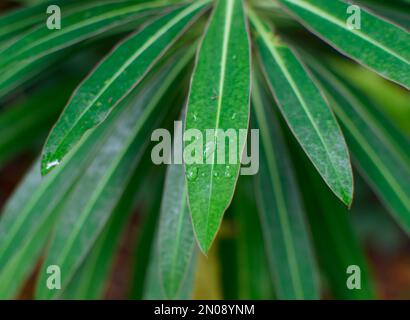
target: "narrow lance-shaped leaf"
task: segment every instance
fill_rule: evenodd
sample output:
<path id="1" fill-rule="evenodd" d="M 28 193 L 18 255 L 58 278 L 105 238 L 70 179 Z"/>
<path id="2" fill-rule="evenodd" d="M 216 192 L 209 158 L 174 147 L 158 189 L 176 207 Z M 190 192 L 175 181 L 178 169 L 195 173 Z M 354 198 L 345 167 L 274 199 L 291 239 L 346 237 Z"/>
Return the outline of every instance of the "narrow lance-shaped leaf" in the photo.
<path id="1" fill-rule="evenodd" d="M 72 147 L 79 141 L 86 131 L 101 123 L 115 106 L 136 86 L 137 86 L 158 59 L 182 33 L 199 15 L 203 10 L 206 1 L 198 1 L 191 5 L 175 10 L 156 20 L 120 44 L 91 74 L 78 88 L 69 102 L 61 117 L 50 134 L 43 151 L 42 168 L 42 173 L 45 174 L 58 164 Z"/>
<path id="2" fill-rule="evenodd" d="M 218 1 L 199 51 L 190 89 L 186 121 L 185 133 L 192 129 L 201 134 L 202 139 L 191 142 L 185 139 L 185 156 L 189 204 L 192 216 L 195 233 L 202 252 L 208 251 L 219 228 L 224 212 L 229 205 L 232 198 L 240 167 L 240 162 L 246 139 L 241 139 L 241 131 L 246 132 L 248 127 L 249 109 L 250 74 L 250 60 L 249 43 L 242 0 Z M 188 152 L 194 146 L 194 156 Z M 224 135 L 229 135 L 229 145 Z M 238 140 L 232 139 L 232 133 Z"/>
<path id="3" fill-rule="evenodd" d="M 374 112 L 369 112 L 368 109 L 373 107 L 369 103 L 337 77 L 316 63 L 310 62 L 335 112 L 342 124 L 353 157 L 362 175 L 366 178 L 370 185 L 390 210 L 403 228 L 410 233 L 410 171 L 408 151 L 409 143 L 404 139 L 396 139 L 398 132 L 394 132 L 392 127 L 384 124 L 385 120 L 381 120 L 376 117 Z"/>
<path id="4" fill-rule="evenodd" d="M 260 132 L 261 141 L 260 169 L 258 177 L 257 197 L 262 228 L 265 241 L 265 247 L 269 262 L 275 291 L 279 299 L 315 299 L 319 298 L 317 273 L 303 209 L 296 183 L 290 164 L 290 159 L 287 154 L 279 129 L 279 125 L 274 116 L 273 110 L 267 98 L 261 90 L 258 85 L 254 85 L 252 99 L 255 116 Z"/>
<path id="5" fill-rule="evenodd" d="M 237 260 L 232 262 L 237 264 L 238 274 L 238 295 L 239 299 L 273 299 L 273 284 L 266 280 L 269 279 L 268 259 L 265 251 L 261 223 L 258 214 L 257 206 L 253 191 L 256 187 L 252 181 L 255 179 L 248 178 L 252 180 L 247 182 L 246 177 L 242 177 L 239 181 L 233 205 L 237 226 L 237 237 L 236 241 L 237 253 Z"/>
<path id="6" fill-rule="evenodd" d="M 353 196 L 353 179 L 348 150 L 343 136 L 334 116 L 328 107 L 327 103 L 323 96 L 305 68 L 293 51 L 273 36 L 263 23 L 254 13 L 250 11 L 251 20 L 257 32 L 256 40 L 263 66 L 263 70 L 270 88 L 289 127 L 312 162 L 332 191 L 347 205 L 351 204 Z"/>
<path id="7" fill-rule="evenodd" d="M 74 183 L 80 177 L 99 149 L 106 141 L 107 136 L 118 118 L 118 114 L 113 114 L 113 116 L 102 126 L 86 139 L 83 140 L 79 146 L 68 155 L 66 163 L 50 175 L 43 179 L 41 178 L 40 169 L 40 161 L 35 164 L 6 205 L 1 215 L 0 224 L 0 277 L 3 277 L 3 273 L 11 272 L 11 276 L 17 284 L 25 278 L 18 278 L 13 275 L 13 268 L 9 268 L 9 264 L 14 262 L 15 256 L 20 254 L 20 249 L 24 250 L 33 243 L 33 246 L 42 247 L 34 243 L 40 228 L 45 234 L 51 230 L 44 231 L 45 225 L 52 227 L 49 222 L 53 217 L 55 212 Z M 25 255 L 20 255 L 21 260 L 18 264 L 31 265 L 27 261 L 31 259 Z M 44 241 L 45 237 L 40 237 L 39 241 Z M 4 290 L 2 290 L 3 294 L 9 294 Z M 33 251 L 28 251 L 31 255 Z M 22 277 L 26 275 L 22 273 Z"/>
<path id="8" fill-rule="evenodd" d="M 107 135 L 117 119 L 113 113 L 113 117 L 86 139 L 67 158 L 67 162 L 43 180 L 40 173 L 40 160 L 35 163 L 5 207 L 0 220 L 0 284 L 1 298 L 12 298 L 25 279 L 38 258 L 50 232 L 59 209 L 71 187 L 81 175 L 102 144 L 106 141 Z M 12 279 L 11 283 L 8 279 Z"/>
<path id="9" fill-rule="evenodd" d="M 29 240 L 13 248 L 12 255 L 9 255 L 6 260 L 1 256 L 0 281 L 0 299 L 11 299 L 15 297 L 23 285 L 30 272 L 32 272 L 49 235 L 51 229 L 55 220 L 56 214 L 55 210 L 49 216 L 44 223 L 40 225 L 37 229 L 30 231 Z M 34 193 L 41 183 L 42 178 L 39 170 L 40 162 L 38 159 L 35 163 L 21 185 L 11 198 L 7 205 L 4 215 L 11 216 L 14 212 L 18 213 Z M 8 218 L 2 218 L 0 226 L 0 238 L 4 230 L 4 226 L 12 227 L 12 224 L 3 221 Z M 15 216 L 14 219 L 17 223 L 18 221 Z"/>
<path id="10" fill-rule="evenodd" d="M 35 81 L 36 77 L 40 75 L 47 75 L 46 70 L 55 66 L 59 62 L 63 60 L 68 57 L 71 52 L 68 51 L 66 52 L 57 53 L 51 56 L 44 57 L 32 63 L 21 63 L 15 68 L 4 70 L 4 72 L 0 73 L 0 99 L 4 98 L 11 94 L 19 88 L 29 84 Z"/>
<path id="11" fill-rule="evenodd" d="M 371 299 L 375 298 L 375 294 L 369 271 L 363 251 L 359 243 L 350 220 L 353 216 L 331 193 L 309 163 L 307 159 L 302 162 L 304 156 L 296 153 L 297 158 L 301 163 L 297 167 L 300 180 L 308 184 L 309 188 L 304 188 L 303 193 L 310 225 L 318 259 L 322 272 L 333 298 L 338 299 Z M 361 285 L 360 290 L 352 290 L 347 287 L 346 282 L 346 269 L 352 265 L 359 266 L 361 275 Z"/>
<path id="12" fill-rule="evenodd" d="M 144 215 L 141 219 L 141 225 L 137 239 L 133 256 L 133 276 L 130 295 L 132 300 L 140 300 L 144 297 L 145 288 L 150 280 L 148 275 L 151 263 L 150 262 L 153 258 L 157 259 L 159 256 L 153 257 L 159 252 L 154 249 L 158 243 L 155 243 L 156 229 L 160 213 L 161 192 L 163 187 L 163 183 L 162 179 L 153 179 L 151 177 L 146 182 L 150 187 L 149 197 L 144 197 Z M 163 295 L 163 291 L 159 282 L 159 268 L 157 273 L 155 274 L 157 281 L 157 288 Z"/>
<path id="13" fill-rule="evenodd" d="M 189 212 L 185 177 L 183 164 L 171 164 L 168 168 L 162 200 L 160 220 L 159 222 L 158 245 L 159 262 L 161 286 L 164 290 L 164 296 L 169 299 L 173 299 L 177 298 L 189 269 L 190 261 L 194 253 L 195 243 L 191 219 Z M 182 143 L 182 130 L 175 133 L 175 141 Z M 176 147 L 181 144 L 175 144 L 174 149 L 182 155 L 182 149 Z"/>
<path id="14" fill-rule="evenodd" d="M 166 114 L 160 107 L 160 102 L 174 81 L 188 62 L 191 57 L 192 52 L 187 52 L 176 65 L 172 59 L 154 80 L 152 85 L 142 92 L 137 101 L 128 111 L 122 115 L 120 122 L 99 152 L 78 183 L 61 211 L 47 257 L 43 267 L 37 289 L 37 297 L 44 299 L 56 298 L 62 292 L 49 290 L 45 284 L 47 279 L 46 266 L 51 265 L 59 265 L 62 275 L 62 289 L 66 286 L 86 256 L 107 222 L 118 200 L 122 195 L 130 177 L 129 172 L 134 170 L 142 155 L 148 142 L 148 133 Z"/>
<path id="15" fill-rule="evenodd" d="M 71 79 L 67 78 L 63 83 L 58 82 L 50 86 L 48 86 L 36 92 L 25 100 L 0 112 L 0 166 L 7 160 L 19 152 L 41 141 L 40 139 L 45 137 L 53 122 L 56 120 L 72 90 L 78 82 L 76 79 Z M 54 101 L 50 105 L 49 101 Z"/>
<path id="16" fill-rule="evenodd" d="M 82 0 L 49 0 L 32 6 L 20 8 L 0 16 L 0 44 L 4 44 L 4 42 L 12 40 L 14 36 L 18 35 L 31 27 L 44 22 L 45 20 L 45 15 L 49 6 L 54 5 L 58 5 L 65 15 L 71 12 L 84 9 L 94 2 L 99 0 L 89 0 L 85 2 Z"/>
<path id="17" fill-rule="evenodd" d="M 102 298 L 103 293 L 109 279 L 110 273 L 119 245 L 120 240 L 135 203 L 135 195 L 136 191 L 141 185 L 141 178 L 145 173 L 140 171 L 142 166 L 138 166 L 132 178 L 119 202 L 116 206 L 112 216 L 101 234 L 83 263 L 65 289 L 60 298 L 65 300 L 70 299 L 93 300 Z"/>
<path id="18" fill-rule="evenodd" d="M 140 24 L 151 16 L 164 7 L 157 4 L 140 5 L 136 7 L 135 3 L 125 2 L 119 4 L 108 3 L 102 4 L 89 3 L 82 8 L 77 8 L 71 15 L 71 11 L 62 9 L 64 14 L 70 18 L 69 21 L 63 19 L 69 33 L 59 32 L 62 30 L 50 30 L 45 28 L 45 24 L 9 42 L 0 51 L 5 50 L 11 50 L 18 55 L 23 55 L 21 59 L 13 60 L 15 63 L 7 63 L 0 74 L 0 98 L 8 95 L 18 88 L 57 63 L 70 56 L 76 50 L 80 49 L 80 45 L 90 45 L 85 40 L 91 39 L 98 40 L 124 31 L 124 26 L 129 27 Z M 24 51 L 28 46 L 25 42 L 35 42 L 39 46 L 32 48 L 29 55 Z M 95 10 L 101 14 L 95 18 Z M 127 8 L 131 11 L 127 13 L 123 11 Z M 94 19 L 89 20 L 90 15 L 94 15 Z M 6 55 L 5 59 L 11 58 Z"/>
<path id="19" fill-rule="evenodd" d="M 144 4 L 136 4 L 132 1 L 125 2 L 103 3 L 95 3 L 83 9 L 62 17 L 62 28 L 58 30 L 49 29 L 47 25 L 43 23 L 33 30 L 10 42 L 0 49 L 0 69 L 4 70 L 7 68 L 11 69 L 16 64 L 35 61 L 44 56 L 90 38 L 115 27 L 123 24 L 128 21 L 152 14 L 155 9 L 163 8 L 165 6 L 159 2 Z"/>
<path id="20" fill-rule="evenodd" d="M 410 89 L 410 33 L 393 24 L 378 17 L 361 8 L 360 12 L 348 10 L 350 3 L 339 0 L 330 1 L 326 0 L 280 0 L 280 3 L 301 21 L 307 27 L 337 49 L 383 76 Z"/>
<path id="21" fill-rule="evenodd" d="M 144 288 L 143 299 L 150 300 L 165 300 L 169 299 L 164 295 L 164 292 L 161 286 L 160 277 L 160 268 L 159 255 L 157 251 L 158 249 L 157 245 L 153 245 L 153 251 L 151 254 L 151 259 L 149 262 L 146 278 L 146 282 Z M 197 263 L 198 252 L 194 251 L 190 259 L 188 268 L 184 280 L 180 289 L 175 297 L 176 300 L 185 300 L 192 299 L 192 293 L 194 285 L 196 267 Z"/>

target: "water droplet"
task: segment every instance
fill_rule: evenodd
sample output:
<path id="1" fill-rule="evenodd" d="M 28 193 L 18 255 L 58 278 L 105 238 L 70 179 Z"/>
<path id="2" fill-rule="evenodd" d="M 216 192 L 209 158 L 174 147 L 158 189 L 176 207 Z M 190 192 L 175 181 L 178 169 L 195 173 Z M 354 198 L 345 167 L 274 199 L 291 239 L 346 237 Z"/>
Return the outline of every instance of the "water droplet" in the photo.
<path id="1" fill-rule="evenodd" d="M 49 162 L 48 162 L 46 166 L 47 171 L 48 170 L 59 165 L 61 163 L 57 160 Z"/>
<path id="2" fill-rule="evenodd" d="M 212 156 L 215 150 L 214 143 L 213 141 L 210 141 L 206 143 L 204 152 L 203 152 L 205 159 L 207 159 L 211 156 Z"/>
<path id="3" fill-rule="evenodd" d="M 197 178 L 198 172 L 198 168 L 195 167 L 190 169 L 189 170 L 187 174 L 187 178 L 189 181 L 193 181 Z"/>
<path id="4" fill-rule="evenodd" d="M 232 121 L 233 120 L 235 119 L 237 114 L 235 113 L 233 113 L 231 117 Z"/>
<path id="5" fill-rule="evenodd" d="M 230 178 L 232 175 L 230 166 L 228 166 L 230 165 L 226 166 L 225 171 L 225 177 Z"/>

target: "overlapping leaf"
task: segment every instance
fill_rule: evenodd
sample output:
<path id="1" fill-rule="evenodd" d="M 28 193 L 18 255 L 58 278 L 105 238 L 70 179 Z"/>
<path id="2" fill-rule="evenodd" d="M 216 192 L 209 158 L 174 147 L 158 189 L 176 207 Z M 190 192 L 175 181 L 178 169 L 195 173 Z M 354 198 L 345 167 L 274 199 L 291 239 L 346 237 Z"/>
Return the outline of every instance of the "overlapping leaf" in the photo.
<path id="1" fill-rule="evenodd" d="M 66 300 L 71 299 L 93 300 L 102 298 L 108 277 L 110 273 L 119 244 L 122 232 L 125 228 L 126 223 L 129 217 L 135 203 L 135 195 L 137 188 L 143 184 L 141 180 L 141 173 L 138 173 L 140 166 L 138 166 L 136 172 L 131 179 L 131 181 L 112 214 L 112 216 L 87 257 L 70 282 L 63 292 L 61 298 Z"/>
<path id="2" fill-rule="evenodd" d="M 311 167 L 307 164 L 299 166 L 299 173 L 300 181 L 308 181 L 309 188 L 305 188 L 303 193 L 305 200 L 307 210 L 306 210 L 310 225 L 319 263 L 332 297 L 336 299 L 373 299 L 375 296 L 374 288 L 363 251 L 354 232 L 353 226 L 351 224 L 352 213 L 340 203 L 338 203 Z M 351 290 L 347 287 L 345 275 L 348 267 L 353 265 L 360 267 L 360 290 Z"/>
<path id="3" fill-rule="evenodd" d="M 410 186 L 409 145 L 408 140 L 397 138 L 400 134 L 390 125 L 386 126 L 385 122 L 378 113 L 368 111 L 372 106 L 340 80 L 318 64 L 311 63 L 331 104 L 343 127 L 352 155 L 360 170 L 371 186 L 398 220 L 405 230 L 410 231 Z"/>
<path id="4" fill-rule="evenodd" d="M 84 0 L 51 0 L 31 6 L 18 9 L 0 17 L 0 43 L 4 43 L 6 41 L 35 25 L 44 22 L 44 17 L 48 7 L 51 5 L 58 5 L 63 11 L 65 13 L 71 12 L 73 10 L 80 10 L 84 8 Z M 93 0 L 91 1 L 87 1 L 87 5 L 91 5 L 89 3 L 97 0 Z"/>
<path id="5" fill-rule="evenodd" d="M 315 299 L 319 298 L 317 273 L 303 209 L 295 179 L 285 147 L 278 129 L 278 123 L 275 119 L 272 107 L 266 97 L 257 84 L 253 85 L 252 104 L 261 138 L 260 170 L 258 174 L 257 198 L 266 251 L 268 257 L 275 290 L 278 298 L 283 299 Z"/>
<path id="6" fill-rule="evenodd" d="M 164 290 L 164 296 L 169 299 L 173 299 L 177 297 L 183 285 L 186 276 L 188 272 L 191 259 L 194 253 L 195 245 L 194 235 L 188 205 L 186 184 L 183 164 L 171 164 L 168 168 L 162 201 L 158 235 L 158 251 L 159 257 L 158 259 L 160 272 L 161 286 Z M 175 137 L 182 143 L 182 132 Z M 182 149 L 176 152 L 182 153 Z"/>
<path id="7" fill-rule="evenodd" d="M 0 291 L 3 298 L 12 298 L 23 281 L 33 267 L 52 227 L 60 205 L 70 188 L 81 175 L 90 161 L 95 155 L 99 147 L 105 142 L 110 130 L 115 122 L 115 115 L 107 123 L 92 135 L 68 156 L 66 164 L 45 179 L 41 178 L 39 160 L 33 167 L 7 204 L 1 216 L 0 223 L 0 278 L 5 280 L 0 282 Z M 10 283 L 7 279 L 14 279 Z"/>
<path id="8" fill-rule="evenodd" d="M 19 63 L 35 61 L 42 57 L 97 35 L 102 32 L 107 31 L 128 21 L 152 14 L 154 9 L 162 8 L 165 6 L 158 2 L 147 4 L 136 4 L 132 1 L 124 1 L 126 2 L 96 3 L 83 9 L 68 15 L 62 20 L 63 25 L 61 30 L 50 30 L 46 24 L 42 24 L 37 28 L 10 42 L 0 49 L 0 69 L 11 68 Z"/>
<path id="9" fill-rule="evenodd" d="M 112 133 L 106 143 L 99 151 L 94 160 L 87 169 L 69 197 L 66 204 L 61 210 L 60 216 L 51 243 L 48 255 L 44 263 L 37 289 L 37 298 L 48 299 L 57 297 L 60 292 L 48 290 L 45 284 L 47 277 L 46 269 L 48 265 L 59 265 L 62 275 L 62 288 L 67 285 L 95 242 L 108 220 L 118 200 L 122 195 L 132 172 L 143 154 L 148 141 L 149 132 L 166 114 L 160 107 L 159 103 L 173 82 L 191 57 L 189 50 L 173 68 L 168 67 L 155 77 L 152 85 L 142 92 L 137 101 L 127 112 L 122 114 L 120 123 Z M 176 61 L 171 61 L 173 65 Z"/>
<path id="10" fill-rule="evenodd" d="M 158 59 L 181 34 L 199 15 L 202 11 L 206 2 L 200 1 L 190 5 L 177 9 L 156 20 L 126 40 L 111 53 L 77 89 L 50 135 L 44 149 L 42 163 L 42 174 L 46 173 L 53 169 L 54 165 L 62 161 L 67 152 L 77 144 L 86 131 L 101 123 L 115 106 L 142 80 Z"/>
<path id="11" fill-rule="evenodd" d="M 324 98 L 307 71 L 293 51 L 273 36 L 254 13 L 250 12 L 252 22 L 257 32 L 256 40 L 263 66 L 263 69 L 271 90 L 275 96 L 281 111 L 293 133 L 325 181 L 331 189 L 346 205 L 350 205 L 353 197 L 353 180 L 350 160 L 345 141 L 338 125 Z"/>
<path id="12" fill-rule="evenodd" d="M 186 118 L 186 131 L 192 129 L 199 130 L 202 135 L 203 139 L 200 143 L 201 152 L 199 161 L 186 161 L 186 169 L 189 201 L 196 237 L 203 252 L 207 252 L 218 230 L 224 213 L 232 198 L 239 170 L 245 139 L 236 144 L 237 150 L 225 148 L 224 154 L 217 154 L 221 144 L 217 142 L 223 132 L 230 129 L 234 131 L 239 140 L 239 129 L 248 129 L 250 78 L 250 59 L 249 46 L 243 7 L 243 2 L 238 0 L 218 1 L 197 57 L 197 64 L 193 74 Z M 185 151 L 189 150 L 190 141 L 185 140 Z M 209 137 L 206 130 L 214 130 L 213 136 Z M 225 158 L 225 162 L 218 160 L 216 156 Z M 230 155 L 237 160 L 232 161 Z"/>
<path id="13" fill-rule="evenodd" d="M 59 83 L 46 87 L 31 95 L 28 99 L 14 105 L 0 113 L 0 165 L 20 151 L 31 146 L 41 138 L 44 138 L 52 124 L 57 118 L 72 90 L 78 82 L 77 79 L 66 79 L 63 84 Z M 49 101 L 53 101 L 52 105 Z"/>
<path id="14" fill-rule="evenodd" d="M 410 89 L 410 33 L 389 22 L 382 19 L 372 14 L 361 8 L 359 15 L 354 18 L 360 20 L 360 27 L 355 28 L 349 27 L 355 21 L 348 21 L 349 17 L 355 12 L 351 11 L 349 15 L 348 7 L 352 4 L 339 0 L 332 1 L 324 0 L 279 0 L 279 2 L 301 21 L 303 24 L 337 49 L 383 76 L 404 86 Z"/>
<path id="15" fill-rule="evenodd" d="M 241 177 L 241 179 L 238 183 L 235 199 L 233 207 L 237 221 L 237 232 L 238 230 L 236 245 L 237 249 L 237 259 L 233 261 L 238 269 L 238 299 L 272 299 L 273 295 L 273 287 L 271 283 L 265 279 L 269 279 L 268 259 L 267 258 L 262 233 L 262 227 L 260 221 L 257 216 L 257 208 L 253 191 L 256 186 L 249 181 L 245 181 L 245 177 Z"/>

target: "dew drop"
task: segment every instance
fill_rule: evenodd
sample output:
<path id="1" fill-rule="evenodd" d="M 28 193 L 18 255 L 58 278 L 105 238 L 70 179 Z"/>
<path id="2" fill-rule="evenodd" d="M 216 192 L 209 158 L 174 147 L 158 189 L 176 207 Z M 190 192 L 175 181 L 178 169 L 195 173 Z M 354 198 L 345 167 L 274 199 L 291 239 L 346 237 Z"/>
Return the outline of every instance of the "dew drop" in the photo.
<path id="1" fill-rule="evenodd" d="M 228 166 L 230 165 L 226 166 L 224 175 L 225 175 L 226 178 L 230 178 L 232 175 L 230 166 Z"/>
<path id="2" fill-rule="evenodd" d="M 194 167 L 195 168 L 191 168 L 188 172 L 187 174 L 187 178 L 190 182 L 191 181 L 197 180 L 196 179 L 198 175 L 198 168 Z"/>
<path id="3" fill-rule="evenodd" d="M 55 167 L 59 165 L 61 163 L 57 160 L 49 162 L 48 162 L 46 166 L 47 171 L 48 170 Z"/>
<path id="4" fill-rule="evenodd" d="M 214 143 L 213 141 L 210 141 L 206 143 L 205 148 L 203 154 L 205 158 L 206 159 L 207 159 L 211 156 L 212 156 L 215 150 Z"/>

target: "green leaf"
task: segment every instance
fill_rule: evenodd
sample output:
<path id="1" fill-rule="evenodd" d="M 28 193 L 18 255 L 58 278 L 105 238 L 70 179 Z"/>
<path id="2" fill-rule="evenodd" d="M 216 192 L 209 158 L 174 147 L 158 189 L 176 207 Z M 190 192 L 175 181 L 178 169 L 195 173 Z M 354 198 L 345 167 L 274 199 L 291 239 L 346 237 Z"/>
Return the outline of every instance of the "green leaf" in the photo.
<path id="1" fill-rule="evenodd" d="M 58 82 L 44 88 L 33 94 L 25 100 L 21 101 L 10 107 L 0 113 L 0 134 L 1 138 L 0 145 L 0 166 L 17 153 L 33 145 L 46 135 L 52 124 L 57 118 L 74 87 L 78 83 L 77 79 L 66 78 L 63 83 Z"/>
<path id="2" fill-rule="evenodd" d="M 46 285 L 47 274 L 46 270 L 48 265 L 56 265 L 60 267 L 62 278 L 62 289 L 67 285 L 86 256 L 106 224 L 118 200 L 122 195 L 130 177 L 129 172 L 133 171 L 144 152 L 148 142 L 149 133 L 152 129 L 166 114 L 161 108 L 160 102 L 174 81 L 191 58 L 191 54 L 188 51 L 176 65 L 175 60 L 170 61 L 169 65 L 156 76 L 152 84 L 144 90 L 128 111 L 122 114 L 120 122 L 111 134 L 105 145 L 100 149 L 94 160 L 87 169 L 69 197 L 66 204 L 62 209 L 54 232 L 49 251 L 41 272 L 36 294 L 38 298 L 45 299 L 56 298 L 62 292 L 49 290 Z M 170 64 L 175 64 L 171 69 Z"/>
<path id="3" fill-rule="evenodd" d="M 131 294 L 131 299 L 138 300 L 142 300 L 144 293 L 144 289 L 147 285 L 150 266 L 150 262 L 153 258 L 157 259 L 159 257 L 154 257 L 158 251 L 153 250 L 158 243 L 155 243 L 156 230 L 158 219 L 160 212 L 160 207 L 161 195 L 159 191 L 162 191 L 163 183 L 159 179 L 152 181 L 152 177 L 145 183 L 150 186 L 148 197 L 144 197 L 145 206 L 144 215 L 141 220 L 141 227 L 137 239 L 136 249 L 134 253 L 133 270 Z M 157 286 L 158 290 L 163 294 L 163 289 L 158 279 Z M 159 280 L 159 268 L 158 273 L 157 275 Z"/>
<path id="4" fill-rule="evenodd" d="M 123 42 L 105 59 L 99 65 L 79 87 L 68 104 L 61 117 L 50 134 L 44 149 L 42 163 L 42 173 L 46 174 L 53 169 L 53 165 L 62 161 L 67 152 L 77 144 L 86 131 L 100 124 L 112 110 L 133 88 L 137 86 L 147 73 L 170 46 L 195 20 L 203 10 L 205 2 L 200 1 L 187 7 L 177 9 L 153 22 Z"/>
<path id="5" fill-rule="evenodd" d="M 336 114 L 340 120 L 354 160 L 363 175 L 373 189 L 405 230 L 410 233 L 410 163 L 408 151 L 410 147 L 408 140 L 397 138 L 401 134 L 390 125 L 386 125 L 386 120 L 378 113 L 369 111 L 373 106 L 356 92 L 335 76 L 317 63 L 310 63 L 314 70 Z"/>
<path id="6" fill-rule="evenodd" d="M 46 69 L 56 65 L 57 62 L 61 61 L 69 55 L 65 52 L 42 58 L 32 63 L 23 63 L 19 64 L 16 68 L 4 70 L 0 75 L 0 99 L 7 97 L 17 89 L 24 84 L 26 85 L 31 82 L 34 82 L 37 76 L 46 70 Z"/>
<path id="7" fill-rule="evenodd" d="M 200 147 L 205 151 L 206 155 L 200 163 L 186 163 L 186 167 L 189 202 L 195 233 L 200 247 L 203 252 L 208 251 L 218 231 L 224 212 L 230 204 L 239 172 L 241 158 L 244 147 L 245 139 L 237 144 L 237 150 L 226 150 L 224 154 L 218 155 L 225 157 L 225 163 L 232 156 L 237 161 L 230 161 L 229 165 L 217 163 L 216 151 L 207 151 L 220 148 L 218 141 L 228 129 L 234 130 L 237 137 L 240 129 L 247 130 L 249 118 L 250 74 L 250 57 L 248 36 L 242 1 L 238 0 L 218 1 L 197 56 L 197 63 L 193 74 L 189 97 L 186 119 L 186 131 L 192 129 L 199 130 L 204 138 L 207 130 L 214 130 L 214 134 L 209 141 L 202 141 Z M 185 141 L 186 150 L 190 142 Z"/>
<path id="8" fill-rule="evenodd" d="M 105 141 L 117 118 L 118 114 L 112 116 L 105 124 L 86 139 L 67 157 L 67 162 L 46 178 L 41 178 L 39 161 L 35 164 L 6 205 L 1 215 L 0 224 L 0 279 L 6 279 L 10 278 L 14 279 L 13 286 L 19 286 L 33 266 L 33 262 L 37 259 L 45 240 L 53 225 L 50 221 L 54 219 L 59 206 L 63 201 L 70 188 L 83 173 L 85 169 L 100 147 Z M 15 292 L 15 288 L 1 288 L 2 296 L 11 297 Z M 27 267 L 23 270 L 15 274 L 13 265 Z M 36 255 L 33 248 L 36 248 Z"/>
<path id="9" fill-rule="evenodd" d="M 143 22 L 148 19 L 149 13 L 143 14 L 130 21 L 125 19 L 123 24 L 111 24 L 102 32 L 87 41 L 80 41 L 80 43 L 74 44 L 51 53 L 44 56 L 39 56 L 34 60 L 30 59 L 16 63 L 6 67 L 0 75 L 0 99 L 8 96 L 21 86 L 26 85 L 36 79 L 36 76 L 40 75 L 44 78 L 48 70 L 57 65 L 57 63 L 61 64 L 78 52 L 100 41 L 116 34 L 121 34 L 134 29 Z"/>
<path id="10" fill-rule="evenodd" d="M 124 193 L 112 214 L 110 220 L 96 242 L 85 260 L 61 295 L 61 299 L 84 300 L 93 300 L 102 298 L 120 241 L 122 233 L 128 220 L 134 206 L 136 189 L 141 187 L 141 178 L 140 167 L 139 165 Z"/>
<path id="11" fill-rule="evenodd" d="M 25 280 L 34 269 L 41 252 L 45 245 L 56 217 L 55 209 L 44 222 L 37 227 L 30 235 L 30 240 L 18 246 L 14 247 L 14 251 L 5 262 L 4 258 L 1 259 L 2 263 L 0 273 L 0 299 L 11 299 L 15 297 L 21 288 Z M 40 161 L 36 161 L 33 167 L 18 190 L 14 194 L 9 203 L 4 215 L 10 215 L 12 211 L 19 210 L 29 199 L 41 183 L 41 176 L 39 170 Z M 0 237 L 4 240 L 4 223 L 1 219 L 0 232 Z"/>
<path id="12" fill-rule="evenodd" d="M 349 154 L 343 136 L 334 116 L 328 107 L 327 103 L 316 85 L 312 80 L 306 69 L 292 50 L 284 44 L 279 43 L 254 13 L 250 10 L 250 18 L 257 32 L 256 39 L 257 45 L 263 66 L 263 70 L 271 91 L 274 95 L 281 111 L 288 125 L 302 147 L 324 180 L 330 188 L 346 205 L 350 206 L 353 198 L 353 180 Z"/>
<path id="13" fill-rule="evenodd" d="M 399 3 L 390 1 L 370 0 L 361 0 L 356 4 L 360 5 L 363 4 L 367 8 L 368 8 L 370 12 L 374 12 L 377 15 L 387 19 L 397 25 L 402 26 L 405 30 L 410 31 L 410 14 L 409 16 L 410 8 L 409 3 L 405 4 L 401 2 Z"/>
<path id="14" fill-rule="evenodd" d="M 254 84 L 252 99 L 255 116 L 260 132 L 261 140 L 260 167 L 258 178 L 257 197 L 266 251 L 269 261 L 275 291 L 279 299 L 315 299 L 319 297 L 317 273 L 306 224 L 302 205 L 290 161 L 285 147 L 270 103 L 258 84 Z"/>
<path id="15" fill-rule="evenodd" d="M 305 188 L 303 193 L 307 210 L 306 209 L 318 258 L 322 273 L 326 280 L 333 298 L 338 299 L 371 299 L 375 298 L 375 293 L 373 285 L 362 247 L 361 247 L 355 234 L 350 220 L 355 212 L 351 212 L 335 199 L 335 198 L 329 191 L 306 159 L 303 164 L 298 167 L 300 180 L 309 185 L 309 188 Z M 361 286 L 360 290 L 351 290 L 347 287 L 346 282 L 348 274 L 346 273 L 347 269 L 350 265 L 356 265 L 360 267 L 361 275 Z M 297 159 L 301 162 L 303 155 L 297 154 Z"/>
<path id="16" fill-rule="evenodd" d="M 238 269 L 239 299 L 255 299 L 259 300 L 264 299 L 272 299 L 273 295 L 273 289 L 272 284 L 268 281 L 269 277 L 268 260 L 265 251 L 261 225 L 259 220 L 256 214 L 258 211 L 254 196 L 255 185 L 251 181 L 247 182 L 245 177 L 241 177 L 238 183 L 237 190 L 233 204 L 233 209 L 235 214 L 237 225 L 237 260 L 233 262 L 236 263 Z"/>
<path id="17" fill-rule="evenodd" d="M 165 295 L 161 286 L 160 277 L 160 264 L 158 260 L 160 255 L 156 252 L 157 246 L 154 246 L 154 252 L 152 252 L 147 272 L 147 278 L 146 283 L 144 288 L 144 292 L 143 299 L 150 300 L 167 300 Z M 180 289 L 175 297 L 176 300 L 185 300 L 192 299 L 192 294 L 194 283 L 198 252 L 194 251 L 190 258 L 189 265 L 187 270 L 186 275 Z"/>
<path id="18" fill-rule="evenodd" d="M 168 299 L 175 299 L 178 295 L 181 289 L 189 269 L 190 261 L 194 251 L 195 242 L 194 237 L 187 199 L 187 193 L 184 170 L 183 164 L 172 164 L 168 167 L 161 207 L 158 238 L 158 251 L 159 257 L 158 259 L 160 271 L 160 282 L 164 292 L 164 296 Z M 175 136 L 182 144 L 182 132 Z M 182 149 L 176 152 L 182 153 Z"/>
<path id="19" fill-rule="evenodd" d="M 31 6 L 17 9 L 5 14 L 5 15 L 0 16 L 0 42 L 2 45 L 6 41 L 12 40 L 16 36 L 30 28 L 41 23 L 45 22 L 45 20 L 47 9 L 50 5 L 58 5 L 65 16 L 75 11 L 84 10 L 92 4 L 100 0 L 88 0 L 85 5 L 83 0 L 51 0 Z"/>
<path id="20" fill-rule="evenodd" d="M 153 9 L 164 7 L 162 3 L 157 2 L 148 4 L 144 4 L 136 5 L 133 1 L 129 2 L 98 3 L 63 17 L 61 30 L 50 30 L 45 23 L 40 26 L 9 43 L 0 50 L 0 68 L 11 68 L 15 65 L 24 62 L 30 62 L 35 61 L 42 57 L 77 43 L 98 35 L 126 22 L 146 16 L 153 13 Z"/>
<path id="21" fill-rule="evenodd" d="M 360 13 L 361 23 L 360 29 L 350 30 L 347 21 L 351 14 L 347 14 L 347 9 L 351 4 L 339 0 L 335 1 L 321 0 L 279 0 L 282 5 L 286 8 L 304 24 L 308 28 L 337 49 L 378 73 L 384 77 L 400 84 L 409 89 L 410 83 L 410 34 L 397 26 L 374 15 L 368 12 L 362 8 Z"/>

